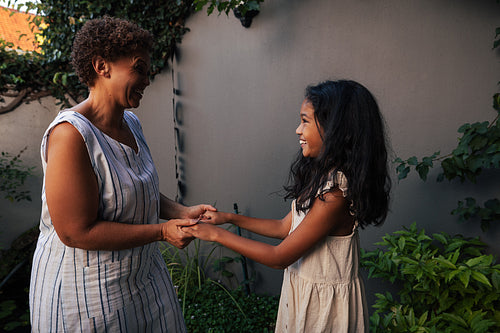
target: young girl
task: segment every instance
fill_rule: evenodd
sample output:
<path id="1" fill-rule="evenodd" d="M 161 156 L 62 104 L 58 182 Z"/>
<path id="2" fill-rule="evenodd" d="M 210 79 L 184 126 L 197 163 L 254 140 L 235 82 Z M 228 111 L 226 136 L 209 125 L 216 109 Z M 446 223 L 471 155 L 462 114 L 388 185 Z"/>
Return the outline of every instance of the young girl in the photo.
<path id="1" fill-rule="evenodd" d="M 325 81 L 306 89 L 305 99 L 300 110 L 300 123 L 297 129 L 301 150 L 290 171 L 290 185 L 286 187 L 286 198 L 293 198 L 291 212 L 281 220 L 253 218 L 224 212 L 206 212 L 201 218 L 202 223 L 182 229 L 201 239 L 217 242 L 253 260 L 274 268 L 285 269 L 276 327 L 276 332 L 368 332 L 368 316 L 363 284 L 358 273 L 359 255 L 359 238 L 357 229 L 371 224 L 380 225 L 387 215 L 390 185 L 387 167 L 387 152 L 382 119 L 376 101 L 366 88 L 354 81 Z M 215 225 L 230 223 L 265 236 L 284 239 L 279 245 L 274 246 L 238 236 Z"/>

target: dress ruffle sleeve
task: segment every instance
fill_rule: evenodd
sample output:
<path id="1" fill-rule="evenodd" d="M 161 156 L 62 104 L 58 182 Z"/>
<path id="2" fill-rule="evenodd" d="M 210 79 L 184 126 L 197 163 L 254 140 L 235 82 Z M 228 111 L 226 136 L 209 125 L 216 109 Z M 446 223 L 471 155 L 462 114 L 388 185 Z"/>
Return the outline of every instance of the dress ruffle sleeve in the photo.
<path id="1" fill-rule="evenodd" d="M 331 171 L 328 177 L 326 184 L 320 189 L 318 191 L 317 195 L 325 194 L 333 189 L 338 187 L 342 192 L 344 197 L 347 197 L 348 183 L 346 176 L 340 171 L 335 172 Z"/>

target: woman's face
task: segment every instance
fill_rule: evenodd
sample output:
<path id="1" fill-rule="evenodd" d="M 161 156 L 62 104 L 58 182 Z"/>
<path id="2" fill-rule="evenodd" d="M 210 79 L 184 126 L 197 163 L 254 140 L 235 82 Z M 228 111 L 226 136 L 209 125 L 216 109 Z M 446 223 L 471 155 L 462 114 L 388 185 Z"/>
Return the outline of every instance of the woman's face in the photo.
<path id="1" fill-rule="evenodd" d="M 113 96 L 116 102 L 124 108 L 137 108 L 139 105 L 145 89 L 150 83 L 149 77 L 150 73 L 150 58 L 147 53 L 140 52 L 117 60 L 110 63 L 111 87 L 110 92 Z"/>
<path id="2" fill-rule="evenodd" d="M 299 137 L 299 142 L 302 149 L 302 153 L 304 157 L 317 158 L 321 152 L 323 144 L 322 135 L 323 130 L 318 127 L 314 114 L 314 109 L 311 103 L 306 99 L 305 99 L 301 106 L 300 113 L 300 123 L 296 130 L 296 133 Z"/>

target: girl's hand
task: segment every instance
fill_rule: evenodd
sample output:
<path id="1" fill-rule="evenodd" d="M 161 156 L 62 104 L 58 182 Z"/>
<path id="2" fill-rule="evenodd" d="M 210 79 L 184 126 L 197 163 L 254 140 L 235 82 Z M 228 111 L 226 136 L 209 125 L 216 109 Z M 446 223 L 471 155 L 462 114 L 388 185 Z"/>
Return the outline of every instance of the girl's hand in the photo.
<path id="1" fill-rule="evenodd" d="M 204 223 L 216 225 L 224 224 L 229 222 L 229 218 L 227 213 L 214 211 L 207 211 L 201 216 L 200 217 L 200 221 Z"/>
<path id="2" fill-rule="evenodd" d="M 192 219 L 199 219 L 202 215 L 207 213 L 208 212 L 216 212 L 217 210 L 216 208 L 211 205 L 203 204 L 202 204 L 194 206 L 186 207 L 185 212 L 183 218 Z"/>
<path id="3" fill-rule="evenodd" d="M 201 222 L 194 225 L 182 227 L 182 231 L 194 237 L 201 239 L 205 241 L 216 241 L 218 232 L 223 229 L 219 227 Z"/>

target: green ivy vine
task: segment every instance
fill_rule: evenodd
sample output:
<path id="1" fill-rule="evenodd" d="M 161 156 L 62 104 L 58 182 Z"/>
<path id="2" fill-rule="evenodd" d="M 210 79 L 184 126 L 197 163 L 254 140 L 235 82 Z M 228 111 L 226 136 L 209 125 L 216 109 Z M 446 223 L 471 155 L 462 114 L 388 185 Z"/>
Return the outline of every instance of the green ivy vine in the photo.
<path id="1" fill-rule="evenodd" d="M 216 0 L 194 0 L 195 9 L 198 11 L 207 5 L 208 5 L 207 10 L 209 16 L 215 9 L 220 13 L 224 12 L 227 16 L 231 10 L 238 9 L 243 16 L 249 11 L 253 10 L 260 11 L 260 3 L 265 0 L 249 0 L 245 1 L 235 0 L 224 1 Z"/>
<path id="2" fill-rule="evenodd" d="M 14 96 L 18 100 L 7 108 L 0 108 L 0 113 L 8 112 L 24 101 L 50 95 L 57 98 L 62 107 L 67 107 L 86 98 L 88 94 L 87 88 L 79 82 L 71 67 L 70 60 L 72 42 L 75 34 L 87 20 L 105 15 L 123 18 L 134 22 L 153 33 L 156 42 L 152 57 L 152 78 L 166 68 L 175 51 L 176 45 L 181 42 L 183 35 L 189 30 L 185 25 L 186 18 L 196 10 L 201 10 L 208 4 L 207 13 L 211 14 L 214 10 L 227 13 L 232 9 L 238 8 L 242 12 L 257 8 L 262 0 L 227 1 L 189 0 L 164 1 L 158 0 L 103 0 L 99 1 L 77 0 L 40 0 L 36 2 L 28 2 L 18 6 L 37 14 L 30 23 L 40 29 L 40 35 L 43 41 L 38 52 L 21 52 L 13 49 L 13 45 L 0 39 L 0 102 L 4 101 L 1 96 Z M 13 6 L 15 0 L 9 0 L 6 6 Z"/>
<path id="3" fill-rule="evenodd" d="M 396 170 L 399 180 L 405 179 L 412 168 L 416 171 L 421 179 L 426 181 L 429 170 L 434 166 L 434 162 L 440 162 L 441 170 L 436 180 L 441 183 L 444 179 L 451 180 L 458 179 L 462 182 L 468 181 L 475 184 L 478 176 L 486 170 L 500 170 L 500 93 L 496 93 L 493 97 L 493 108 L 497 116 L 491 121 L 476 122 L 472 124 L 468 123 L 461 126 L 458 130 L 461 135 L 458 140 L 458 146 L 450 153 L 441 157 L 439 151 L 431 155 L 419 159 L 413 156 L 405 160 L 399 157 L 394 160 L 397 165 Z M 451 213 L 458 216 L 461 222 L 471 219 L 479 219 L 483 231 L 487 231 L 492 222 L 500 221 L 500 200 L 496 198 L 489 199 L 481 206 L 474 197 L 468 197 L 458 202 L 458 206 Z M 500 47 L 500 27 L 497 29 L 493 49 Z"/>

